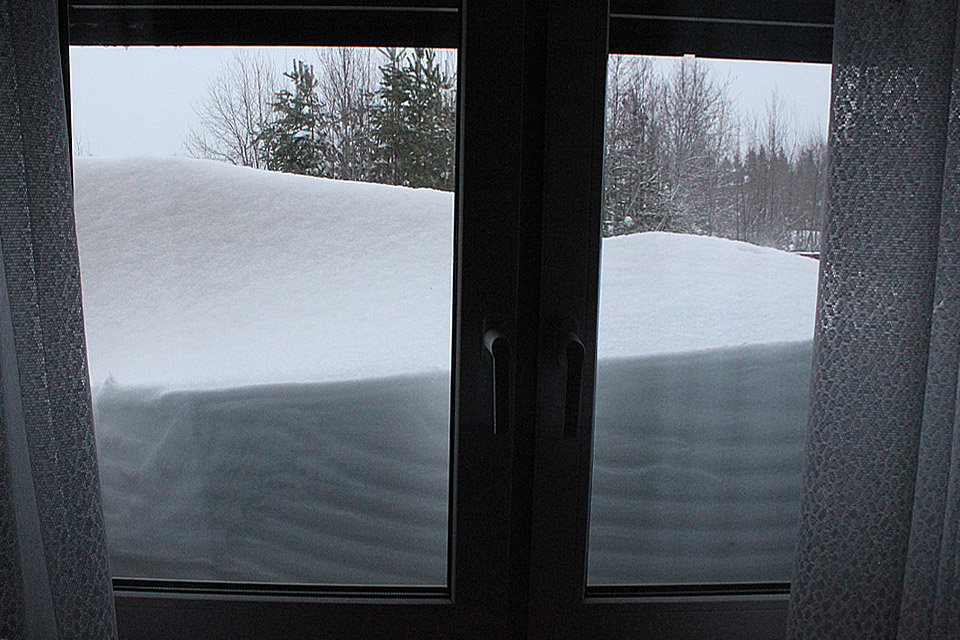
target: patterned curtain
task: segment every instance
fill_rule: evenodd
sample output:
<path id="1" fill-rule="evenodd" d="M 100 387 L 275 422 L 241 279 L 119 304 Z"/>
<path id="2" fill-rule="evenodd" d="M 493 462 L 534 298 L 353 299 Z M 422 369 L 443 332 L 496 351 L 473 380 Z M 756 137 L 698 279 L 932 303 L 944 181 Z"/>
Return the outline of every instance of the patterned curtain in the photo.
<path id="1" fill-rule="evenodd" d="M 104 531 L 81 315 L 79 268 L 73 214 L 71 165 L 60 57 L 56 0 L 0 0 L 0 637 L 6 640 L 101 639 L 117 637 Z"/>
<path id="2" fill-rule="evenodd" d="M 956 0 L 837 0 L 831 124 L 831 208 L 825 227 L 800 536 L 791 603 L 788 637 L 814 639 L 957 638 L 960 631 L 960 603 L 957 580 L 960 509 L 960 436 L 956 412 L 960 358 L 960 88 Z"/>

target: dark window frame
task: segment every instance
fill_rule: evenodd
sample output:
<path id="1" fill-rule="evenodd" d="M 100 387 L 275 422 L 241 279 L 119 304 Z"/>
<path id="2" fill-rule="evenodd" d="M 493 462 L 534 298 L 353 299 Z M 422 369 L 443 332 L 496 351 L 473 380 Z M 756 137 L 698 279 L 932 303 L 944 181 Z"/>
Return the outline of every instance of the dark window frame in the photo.
<path id="1" fill-rule="evenodd" d="M 551 224 L 564 230 L 562 235 L 551 232 L 545 220 L 540 240 L 543 259 L 540 337 L 541 358 L 538 433 L 534 528 L 540 531 L 532 547 L 533 566 L 530 637 L 551 638 L 770 638 L 785 634 L 789 602 L 790 583 L 593 586 L 586 585 L 586 569 L 592 448 L 592 409 L 596 360 L 596 330 L 599 290 L 600 216 L 584 217 L 583 210 L 600 211 L 601 194 L 596 193 L 602 171 L 602 149 L 597 148 L 603 119 L 604 92 L 598 90 L 608 54 L 693 55 L 704 57 L 827 63 L 832 59 L 833 1 L 805 0 L 795 3 L 704 0 L 610 0 L 605 32 L 592 8 L 577 9 L 575 16 L 553 16 L 548 37 L 551 62 L 566 71 L 549 76 L 547 95 L 563 95 L 562 103 L 547 109 L 544 194 L 563 193 L 543 203 Z M 565 403 L 564 372 L 552 361 L 557 359 L 556 335 L 566 326 L 575 326 L 587 353 L 580 393 L 580 421 L 573 439 L 567 436 L 560 409 Z M 581 52 L 580 56 L 566 56 L 569 51 Z"/>
<path id="2" fill-rule="evenodd" d="M 120 638 L 223 637 L 450 638 L 458 628 L 489 637 L 511 636 L 508 604 L 518 599 L 516 571 L 523 558 L 510 557 L 511 516 L 524 510 L 510 507 L 512 496 L 511 428 L 488 431 L 490 366 L 483 352 L 483 322 L 494 317 L 510 340 L 516 325 L 516 299 L 501 292 L 516 290 L 517 186 L 492 194 L 491 185 L 519 172 L 519 147 L 497 143 L 498 138 L 515 139 L 520 133 L 519 108 L 513 107 L 514 118 L 476 108 L 485 92 L 506 92 L 506 101 L 518 93 L 520 75 L 507 79 L 491 65 L 471 63 L 458 56 L 458 167 L 455 222 L 454 361 L 460 364 L 453 372 L 448 578 L 446 587 L 418 587 L 264 584 L 117 578 L 113 581 Z M 69 102 L 69 45 L 313 45 L 469 47 L 472 60 L 488 62 L 498 48 L 520 43 L 518 11 L 504 11 L 484 2 L 471 7 L 469 19 L 458 5 L 440 2 L 331 2 L 321 5 L 301 0 L 262 2 L 210 0 L 203 2 L 60 2 L 60 26 L 64 84 Z M 461 125 L 465 118 L 476 124 L 468 131 Z"/>
<path id="3" fill-rule="evenodd" d="M 800 0 L 793 2 L 774 2 L 766 0 L 610 0 L 610 26 L 609 45 L 610 53 L 625 54 L 673 55 L 693 54 L 704 57 L 830 63 L 832 56 L 834 0 Z"/>
<path id="4" fill-rule="evenodd" d="M 457 574 L 451 570 L 449 588 L 260 585 L 129 579 L 114 579 L 121 637 L 293 637 L 316 634 L 332 637 L 445 637 L 474 635 L 491 602 L 505 619 L 486 631 L 511 637 L 574 637 L 587 628 L 592 637 L 626 638 L 767 637 L 785 624 L 790 584 L 586 587 L 585 576 L 559 599 L 549 596 L 531 604 L 531 585 L 537 581 L 538 502 L 544 476 L 535 477 L 535 451 L 544 456 L 535 424 L 546 329 L 541 284 L 549 280 L 541 252 L 555 250 L 544 238 L 542 213 L 552 157 L 544 138 L 553 117 L 580 119 L 574 107 L 549 104 L 542 65 L 555 61 L 563 20 L 551 27 L 548 9 L 564 5 L 553 0 L 523 0 L 506 9 L 479 2 L 444 0 L 329 0 L 321 5 L 309 0 L 102 1 L 61 0 L 62 40 L 66 88 L 68 45 L 163 45 L 460 46 L 460 102 L 480 105 L 482 92 L 515 110 L 511 117 L 468 108 L 458 135 L 458 242 L 464 232 L 482 234 L 492 218 L 491 208 L 501 207 L 504 232 L 486 236 L 484 243 L 499 239 L 504 250 L 482 258 L 507 276 L 493 284 L 474 281 L 488 299 L 504 288 L 515 293 L 483 315 L 506 325 L 515 345 L 515 434 L 507 441 L 492 445 L 499 455 L 495 476 L 508 485 L 512 507 L 498 533 L 509 553 L 492 567 L 471 567 L 496 577 L 473 594 L 457 592 Z M 815 62 L 831 61 L 834 0 L 804 0 L 794 3 L 706 0 L 610 0 L 607 32 L 587 34 L 599 48 L 586 65 L 594 69 L 609 52 Z M 589 492 L 589 441 L 577 452 L 582 474 L 570 508 L 579 512 L 573 546 L 585 552 L 586 531 L 584 491 Z M 522 61 L 505 83 L 479 62 L 495 59 L 497 45 L 505 45 Z M 540 626 L 551 607 L 575 607 L 561 636 L 545 635 Z M 599 237 L 585 244 L 587 300 L 599 269 Z M 477 350 L 464 345 L 480 328 L 468 327 L 454 346 L 457 359 Z M 589 149 L 588 126 L 562 144 Z M 589 239 L 597 222 L 581 221 L 573 236 Z M 604 108 L 594 89 L 591 101 L 594 118 Z M 481 484 L 474 489 L 480 494 L 493 486 Z M 458 544 L 454 526 L 450 554 Z M 460 516 L 451 502 L 451 521 Z M 496 139 L 512 140 L 512 144 L 491 144 Z M 459 380 L 462 389 L 478 381 Z"/>

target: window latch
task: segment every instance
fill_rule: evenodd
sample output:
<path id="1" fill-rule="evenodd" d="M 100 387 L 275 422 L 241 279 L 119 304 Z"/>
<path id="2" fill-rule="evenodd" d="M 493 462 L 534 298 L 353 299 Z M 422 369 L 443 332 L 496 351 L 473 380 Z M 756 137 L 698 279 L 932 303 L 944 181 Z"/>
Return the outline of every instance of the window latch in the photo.
<path id="1" fill-rule="evenodd" d="M 493 433 L 504 432 L 509 428 L 511 402 L 510 395 L 510 346 L 505 336 L 499 331 L 495 329 L 489 329 L 484 332 L 484 345 L 492 360 L 493 406 Z"/>
<path id="2" fill-rule="evenodd" d="M 562 358 L 565 362 L 566 376 L 563 428 L 563 438 L 576 438 L 580 416 L 583 368 L 585 356 L 585 347 L 575 331 L 565 330 L 561 332 Z"/>

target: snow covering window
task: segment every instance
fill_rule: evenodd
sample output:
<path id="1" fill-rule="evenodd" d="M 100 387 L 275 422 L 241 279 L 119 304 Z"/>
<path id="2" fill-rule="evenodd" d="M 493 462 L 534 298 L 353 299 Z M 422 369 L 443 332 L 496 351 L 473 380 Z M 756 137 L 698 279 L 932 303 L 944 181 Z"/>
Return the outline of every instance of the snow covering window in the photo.
<path id="1" fill-rule="evenodd" d="M 775 88 L 814 82 L 829 87 L 829 66 L 610 56 L 608 67 L 605 178 L 595 435 L 588 576 L 591 585 L 751 583 L 789 582 L 793 563 L 807 411 L 818 270 L 817 252 L 825 197 L 827 95 L 812 105 L 783 96 Z M 757 98 L 756 86 L 765 81 L 767 94 Z"/>
<path id="2" fill-rule="evenodd" d="M 422 50 L 308 49 L 74 48 L 71 52 L 77 222 L 86 331 L 108 539 L 114 576 L 336 584 L 446 585 L 453 250 L 453 157 L 455 52 Z"/>

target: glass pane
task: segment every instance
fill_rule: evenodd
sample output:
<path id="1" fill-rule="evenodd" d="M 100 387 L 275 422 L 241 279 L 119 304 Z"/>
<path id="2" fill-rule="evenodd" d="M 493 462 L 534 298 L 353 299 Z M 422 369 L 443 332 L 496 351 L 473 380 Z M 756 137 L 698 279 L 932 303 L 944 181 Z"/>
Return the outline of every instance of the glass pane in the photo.
<path id="1" fill-rule="evenodd" d="M 448 515 L 456 53 L 451 51 L 367 49 L 73 48 L 71 62 L 77 220 L 87 341 L 108 540 L 116 576 L 338 584 L 446 585 Z"/>
<path id="2" fill-rule="evenodd" d="M 678 58 L 610 57 L 608 67 L 605 181 L 595 434 L 588 578 L 591 585 L 774 582 L 790 580 L 797 523 L 817 287 L 819 236 L 825 197 L 829 66 Z"/>

